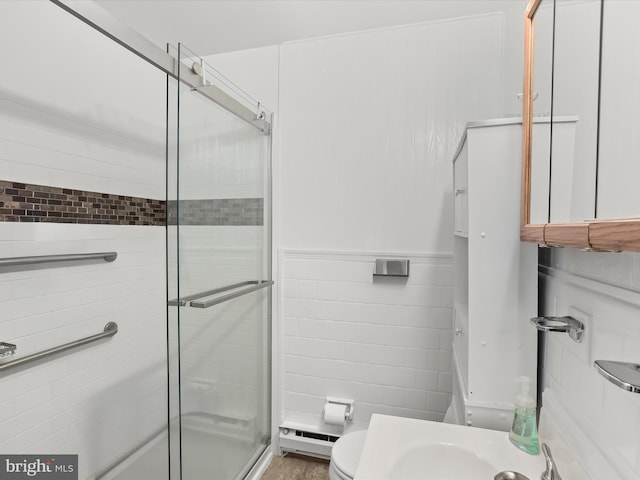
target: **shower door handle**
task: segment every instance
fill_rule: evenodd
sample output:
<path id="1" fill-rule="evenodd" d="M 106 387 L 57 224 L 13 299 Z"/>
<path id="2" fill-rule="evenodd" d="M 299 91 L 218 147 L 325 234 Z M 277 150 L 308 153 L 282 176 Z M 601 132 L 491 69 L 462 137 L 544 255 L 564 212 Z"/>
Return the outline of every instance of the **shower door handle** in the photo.
<path id="1" fill-rule="evenodd" d="M 267 280 L 265 281 L 260 281 L 246 282 L 252 284 L 252 285 L 237 291 L 211 299 L 207 301 L 193 301 L 189 302 L 189 306 L 196 308 L 207 308 L 244 295 L 273 285 L 275 281 Z"/>
<path id="2" fill-rule="evenodd" d="M 260 284 L 260 281 L 254 280 L 250 281 L 245 281 L 228 285 L 210 290 L 182 297 L 177 299 L 169 300 L 168 303 L 169 306 L 186 306 L 190 301 L 198 299 L 238 288 L 243 286 Z"/>

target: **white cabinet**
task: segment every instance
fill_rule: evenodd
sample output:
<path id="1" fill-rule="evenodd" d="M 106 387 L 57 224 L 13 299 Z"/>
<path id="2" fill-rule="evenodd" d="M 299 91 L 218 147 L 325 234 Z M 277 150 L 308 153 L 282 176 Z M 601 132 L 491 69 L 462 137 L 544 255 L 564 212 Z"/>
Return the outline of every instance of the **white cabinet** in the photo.
<path id="1" fill-rule="evenodd" d="M 454 162 L 454 206 L 455 234 L 466 237 L 468 233 L 468 195 L 467 191 L 468 167 L 468 160 L 467 143 L 463 142 L 461 153 L 457 157 L 457 161 Z"/>
<path id="2" fill-rule="evenodd" d="M 533 392 L 535 396 L 537 361 L 537 332 L 528 321 L 537 314 L 537 245 L 520 242 L 520 212 L 521 122 L 517 119 L 469 123 L 454 159 L 455 219 L 454 246 L 454 389 L 452 406 L 459 422 L 475 426 L 506 430 L 511 426 L 513 403 L 517 390 L 516 377 L 523 375 L 531 376 Z"/>

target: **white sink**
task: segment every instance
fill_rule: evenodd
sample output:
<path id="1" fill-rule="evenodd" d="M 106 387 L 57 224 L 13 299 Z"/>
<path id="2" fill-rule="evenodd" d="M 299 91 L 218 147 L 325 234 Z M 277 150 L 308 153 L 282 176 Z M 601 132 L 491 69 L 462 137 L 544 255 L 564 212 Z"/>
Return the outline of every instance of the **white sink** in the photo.
<path id="1" fill-rule="evenodd" d="M 381 415 L 373 415 L 370 424 L 358 468 L 354 480 L 491 480 L 498 472 L 506 470 L 517 471 L 533 480 L 537 480 L 546 467 L 542 454 L 530 455 L 521 451 L 510 443 L 507 432 L 497 431 L 428 421 Z"/>

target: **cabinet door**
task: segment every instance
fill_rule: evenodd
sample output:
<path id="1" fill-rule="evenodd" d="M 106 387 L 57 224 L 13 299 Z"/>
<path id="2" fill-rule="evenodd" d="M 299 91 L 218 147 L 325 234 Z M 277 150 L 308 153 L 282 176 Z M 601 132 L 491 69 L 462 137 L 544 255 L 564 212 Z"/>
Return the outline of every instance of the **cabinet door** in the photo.
<path id="1" fill-rule="evenodd" d="M 454 163 L 454 218 L 455 234 L 461 236 L 468 236 L 468 149 L 466 140 L 463 147 Z"/>

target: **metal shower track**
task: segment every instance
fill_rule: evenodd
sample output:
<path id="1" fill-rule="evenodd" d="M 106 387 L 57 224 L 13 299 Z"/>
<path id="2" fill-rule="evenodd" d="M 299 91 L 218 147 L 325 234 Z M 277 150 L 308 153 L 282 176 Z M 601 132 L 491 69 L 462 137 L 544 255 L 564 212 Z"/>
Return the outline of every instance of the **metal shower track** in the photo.
<path id="1" fill-rule="evenodd" d="M 258 118 L 256 113 L 215 85 L 203 85 L 201 76 L 197 74 L 147 39 L 114 17 L 101 7 L 93 2 L 84 0 L 49 0 L 71 14 L 170 76 L 184 83 L 223 108 L 266 134 L 270 133 L 271 124 L 270 119 Z"/>

